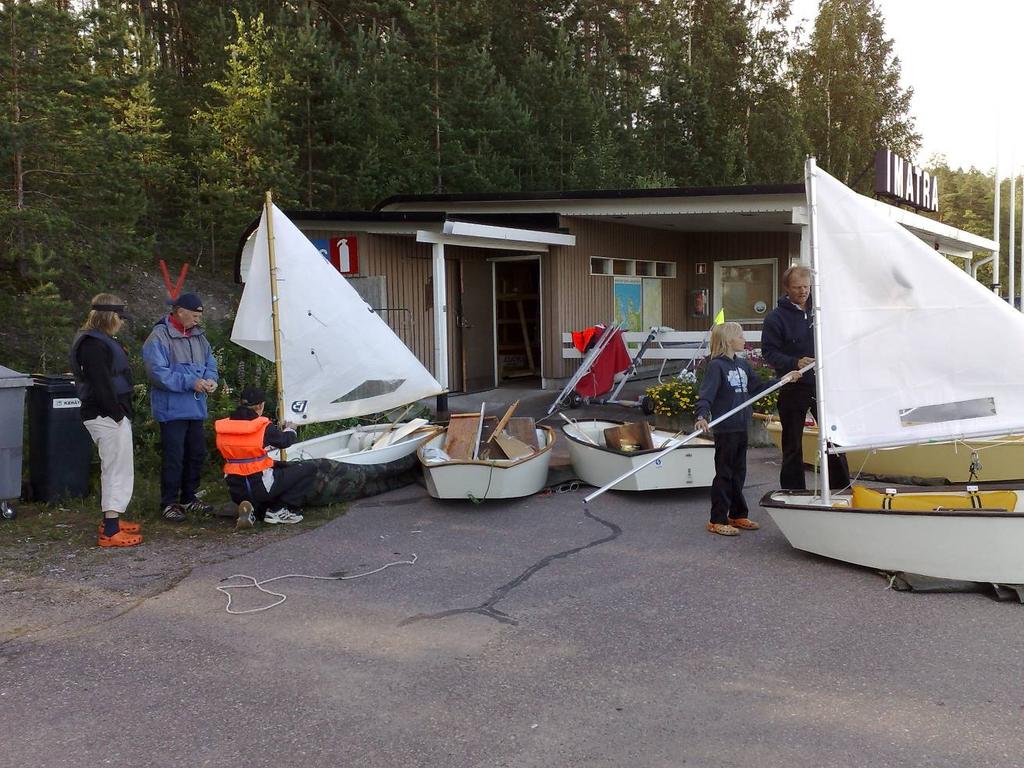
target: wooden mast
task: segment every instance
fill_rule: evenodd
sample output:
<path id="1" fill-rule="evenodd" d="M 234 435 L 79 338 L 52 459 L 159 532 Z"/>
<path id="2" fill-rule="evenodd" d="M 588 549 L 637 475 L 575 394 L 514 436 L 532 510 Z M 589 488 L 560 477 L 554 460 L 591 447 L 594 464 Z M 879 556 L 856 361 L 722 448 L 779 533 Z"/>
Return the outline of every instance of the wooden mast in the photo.
<path id="1" fill-rule="evenodd" d="M 269 189 L 265 194 L 265 210 L 267 225 L 268 251 L 271 299 L 271 308 L 274 346 L 276 382 L 276 390 L 278 409 L 278 422 L 283 427 L 285 420 L 285 408 L 283 388 L 283 378 L 278 300 L 278 287 L 275 256 L 275 239 L 273 225 L 273 212 L 272 193 Z M 280 453 L 282 461 L 287 459 L 283 448 Z"/>

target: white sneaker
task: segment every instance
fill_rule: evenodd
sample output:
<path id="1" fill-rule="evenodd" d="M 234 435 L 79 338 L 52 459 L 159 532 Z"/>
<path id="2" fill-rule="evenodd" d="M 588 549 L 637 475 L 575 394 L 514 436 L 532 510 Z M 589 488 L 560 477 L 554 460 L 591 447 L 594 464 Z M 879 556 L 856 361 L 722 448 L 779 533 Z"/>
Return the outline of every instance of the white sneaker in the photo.
<path id="1" fill-rule="evenodd" d="M 303 516 L 295 514 L 286 508 L 266 512 L 264 516 L 264 522 L 268 524 L 295 524 L 303 521 Z"/>

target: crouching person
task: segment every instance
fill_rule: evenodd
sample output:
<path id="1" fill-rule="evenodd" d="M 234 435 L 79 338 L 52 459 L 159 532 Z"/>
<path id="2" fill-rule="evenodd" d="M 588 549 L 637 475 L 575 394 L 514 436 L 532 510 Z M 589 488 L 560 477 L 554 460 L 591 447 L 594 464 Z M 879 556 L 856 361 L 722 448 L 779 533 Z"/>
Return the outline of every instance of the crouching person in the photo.
<path id="1" fill-rule="evenodd" d="M 239 507 L 237 528 L 250 527 L 257 518 L 269 524 L 293 524 L 301 521 L 300 506 L 312 487 L 316 470 L 313 463 L 274 461 L 267 453 L 267 447 L 286 449 L 298 439 L 294 428 L 281 429 L 264 416 L 265 394 L 260 388 L 250 387 L 242 391 L 239 407 L 228 417 L 215 422 L 216 446 L 225 460 L 224 474 L 231 498 Z"/>

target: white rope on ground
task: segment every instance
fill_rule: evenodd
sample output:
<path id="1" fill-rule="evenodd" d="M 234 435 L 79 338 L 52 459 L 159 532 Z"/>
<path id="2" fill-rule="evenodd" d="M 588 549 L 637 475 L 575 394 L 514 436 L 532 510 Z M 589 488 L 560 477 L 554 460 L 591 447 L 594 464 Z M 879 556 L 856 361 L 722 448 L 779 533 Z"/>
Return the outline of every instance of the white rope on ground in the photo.
<path id="1" fill-rule="evenodd" d="M 237 574 L 226 577 L 221 581 L 227 581 L 231 579 L 248 579 L 253 583 L 234 584 L 217 586 L 216 590 L 222 592 L 227 598 L 226 613 L 233 615 L 242 615 L 265 611 L 284 603 L 287 599 L 286 595 L 265 589 L 263 585 L 279 580 L 291 578 L 302 578 L 314 580 L 336 581 L 349 580 L 371 575 L 378 573 L 394 565 L 407 564 L 414 565 L 419 557 L 413 552 L 411 560 L 397 561 L 388 563 L 376 569 L 363 573 L 345 576 L 320 576 L 301 574 L 288 574 L 274 577 L 260 581 L 254 577 L 243 574 Z M 261 592 L 280 599 L 269 605 L 257 608 L 242 610 L 231 610 L 232 596 L 231 589 L 255 588 Z"/>

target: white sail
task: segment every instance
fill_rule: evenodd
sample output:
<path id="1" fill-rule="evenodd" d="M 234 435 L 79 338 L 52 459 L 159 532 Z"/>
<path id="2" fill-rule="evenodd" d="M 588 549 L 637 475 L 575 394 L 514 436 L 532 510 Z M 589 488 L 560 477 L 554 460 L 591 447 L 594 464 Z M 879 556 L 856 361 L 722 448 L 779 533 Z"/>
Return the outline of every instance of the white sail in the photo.
<path id="1" fill-rule="evenodd" d="M 297 423 L 312 423 L 349 418 L 386 410 L 443 392 L 440 385 L 390 328 L 275 205 L 273 212 L 284 396 L 286 418 Z M 256 236 L 252 260 L 232 332 L 232 341 L 269 360 L 274 360 L 267 220 L 265 209 Z"/>
<path id="2" fill-rule="evenodd" d="M 815 167 L 815 203 L 811 211 L 817 227 L 820 327 L 819 359 L 822 365 L 822 419 L 828 439 L 841 449 L 890 446 L 1024 432 L 1024 316 L 880 211 L 874 202 L 859 195 Z"/>

